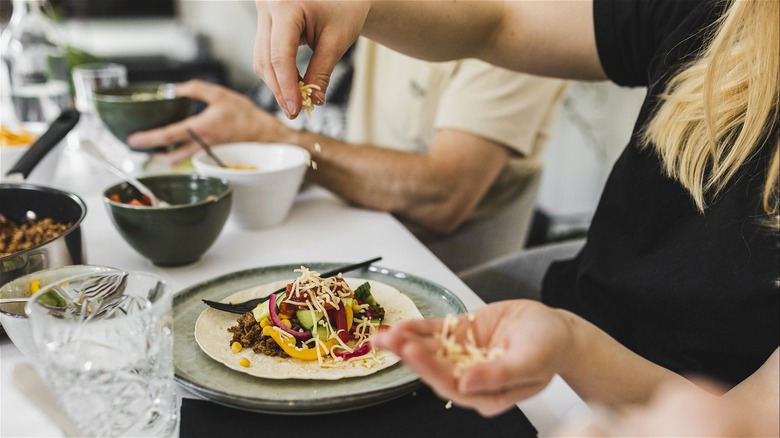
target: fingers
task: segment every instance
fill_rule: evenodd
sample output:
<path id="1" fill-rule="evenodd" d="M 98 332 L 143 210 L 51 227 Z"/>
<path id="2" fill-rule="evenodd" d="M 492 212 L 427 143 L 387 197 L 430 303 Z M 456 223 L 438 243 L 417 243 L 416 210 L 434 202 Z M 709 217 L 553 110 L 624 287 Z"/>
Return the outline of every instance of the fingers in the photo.
<path id="1" fill-rule="evenodd" d="M 225 92 L 226 88 L 204 81 L 195 79 L 189 81 L 176 84 L 176 94 L 179 96 L 184 96 L 210 104 L 218 100 L 221 95 Z"/>
<path id="2" fill-rule="evenodd" d="M 186 130 L 191 121 L 189 118 L 182 121 L 171 124 L 161 128 L 147 131 L 142 131 L 131 134 L 127 139 L 128 145 L 138 148 L 154 147 L 167 144 L 179 144 L 190 140 L 189 135 Z"/>
<path id="3" fill-rule="evenodd" d="M 253 64 L 255 73 L 262 78 L 274 95 L 277 101 L 287 117 L 291 119 L 295 118 L 301 110 L 301 99 L 296 61 L 296 55 L 303 31 L 303 19 L 298 20 L 294 19 L 296 8 L 288 9 L 278 8 L 275 2 L 269 2 L 257 1 L 257 30 L 255 43 Z"/>
<path id="4" fill-rule="evenodd" d="M 317 105 L 321 105 L 325 103 L 326 91 L 330 80 L 331 74 L 343 55 L 336 41 L 331 41 L 324 35 L 323 38 L 318 44 L 317 49 L 313 52 L 303 79 L 304 84 L 313 84 L 319 86 L 320 90 L 313 90 L 312 95 L 312 101 Z"/>

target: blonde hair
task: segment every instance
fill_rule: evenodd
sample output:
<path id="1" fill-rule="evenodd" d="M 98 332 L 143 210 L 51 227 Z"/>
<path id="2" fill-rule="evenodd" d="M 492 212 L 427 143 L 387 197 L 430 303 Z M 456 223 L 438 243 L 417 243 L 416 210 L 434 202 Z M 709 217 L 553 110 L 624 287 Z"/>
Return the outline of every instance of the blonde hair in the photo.
<path id="1" fill-rule="evenodd" d="M 661 98 L 659 107 L 643 133 L 644 145 L 654 144 L 661 157 L 666 173 L 677 180 L 688 190 L 699 210 L 704 212 L 708 199 L 716 196 L 738 172 L 740 167 L 771 139 L 768 134 L 774 132 L 776 142 L 769 166 L 763 192 L 763 208 L 767 214 L 774 217 L 780 213 L 778 178 L 780 171 L 780 142 L 777 137 L 778 115 L 778 84 L 780 80 L 780 64 L 778 50 L 780 11 L 778 0 L 732 0 L 725 13 L 716 24 L 712 36 L 699 58 L 687 65 L 672 78 Z"/>

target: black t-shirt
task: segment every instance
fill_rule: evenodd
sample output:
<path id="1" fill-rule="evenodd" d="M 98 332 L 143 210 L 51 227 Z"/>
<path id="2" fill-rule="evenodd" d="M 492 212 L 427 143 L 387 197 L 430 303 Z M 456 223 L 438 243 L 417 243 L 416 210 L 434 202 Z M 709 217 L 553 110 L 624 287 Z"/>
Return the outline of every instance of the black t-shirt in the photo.
<path id="1" fill-rule="evenodd" d="M 592 222 L 585 247 L 574 260 L 552 264 L 545 278 L 541 298 L 549 305 L 569 309 L 591 321 L 636 353 L 675 372 L 703 374 L 734 384 L 746 378 L 762 364 L 780 343 L 780 292 L 775 282 L 780 276 L 778 235 L 766 225 L 761 198 L 773 142 L 768 142 L 759 155 L 744 165 L 739 175 L 701 214 L 689 194 L 679 183 L 665 176 L 654 148 L 640 148 L 637 134 L 652 114 L 656 98 L 682 60 L 690 60 L 702 46 L 703 30 L 723 12 L 721 1 L 653 0 L 597 0 L 593 6 L 597 43 L 601 63 L 610 78 L 621 86 L 648 86 L 648 96 L 640 112 L 632 138 L 611 172 Z"/>

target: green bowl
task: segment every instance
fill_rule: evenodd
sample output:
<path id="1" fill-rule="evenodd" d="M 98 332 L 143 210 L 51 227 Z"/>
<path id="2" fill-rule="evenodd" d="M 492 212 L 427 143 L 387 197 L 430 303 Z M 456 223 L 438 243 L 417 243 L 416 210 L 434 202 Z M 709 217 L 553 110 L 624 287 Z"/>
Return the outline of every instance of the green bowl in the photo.
<path id="1" fill-rule="evenodd" d="M 98 89 L 93 92 L 93 98 L 98 116 L 111 133 L 121 141 L 126 142 L 127 137 L 134 132 L 157 128 L 183 120 L 191 114 L 193 106 L 192 99 L 181 96 L 176 96 L 172 85 L 160 82 L 152 83 L 136 83 L 124 87 L 106 88 Z"/>
<path id="2" fill-rule="evenodd" d="M 119 183 L 104 190 L 104 202 L 113 223 L 125 241 L 139 253 L 157 265 L 166 266 L 184 265 L 197 261 L 215 241 L 221 232 L 230 212 L 233 192 L 232 187 L 226 179 L 194 175 L 174 174 L 168 174 L 138 178 L 141 182 L 147 186 L 161 199 L 172 205 L 163 207 L 136 206 L 125 203 L 141 197 L 140 192 L 127 182 Z M 109 199 L 112 195 L 118 195 L 121 203 Z"/>

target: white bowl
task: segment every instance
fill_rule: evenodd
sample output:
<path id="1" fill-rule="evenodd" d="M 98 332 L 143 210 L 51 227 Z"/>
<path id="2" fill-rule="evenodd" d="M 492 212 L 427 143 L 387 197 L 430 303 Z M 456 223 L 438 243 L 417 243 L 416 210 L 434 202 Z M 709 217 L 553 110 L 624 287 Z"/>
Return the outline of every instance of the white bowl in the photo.
<path id="1" fill-rule="evenodd" d="M 272 143 L 246 142 L 220 145 L 213 147 L 214 152 L 227 166 L 253 166 L 254 169 L 221 168 L 203 150 L 193 155 L 192 162 L 197 174 L 224 178 L 232 183 L 234 191 L 231 218 L 244 228 L 256 228 L 274 226 L 285 220 L 301 187 L 310 159 L 309 153 L 304 149 L 295 145 Z"/>
<path id="2" fill-rule="evenodd" d="M 43 185 L 48 185 L 52 181 L 56 171 L 62 151 L 64 150 L 66 139 L 63 139 L 51 150 L 46 155 L 36 166 L 25 180 L 26 182 Z M 0 182 L 8 182 L 6 174 L 29 149 L 32 143 L 26 145 L 0 146 Z M 45 130 L 47 125 L 40 123 L 25 125 L 25 129 L 39 137 Z"/>
<path id="3" fill-rule="evenodd" d="M 18 278 L 0 286 L 0 298 L 25 298 L 31 296 L 31 285 L 33 281 L 40 281 L 40 289 L 55 281 L 84 273 L 96 272 L 104 272 L 112 269 L 107 267 L 91 265 L 72 265 L 59 268 L 49 269 L 34 272 Z M 24 309 L 25 302 L 9 304 L 0 304 L 0 323 L 10 339 L 22 353 L 32 359 L 38 355 L 34 343 L 31 328 Z"/>

